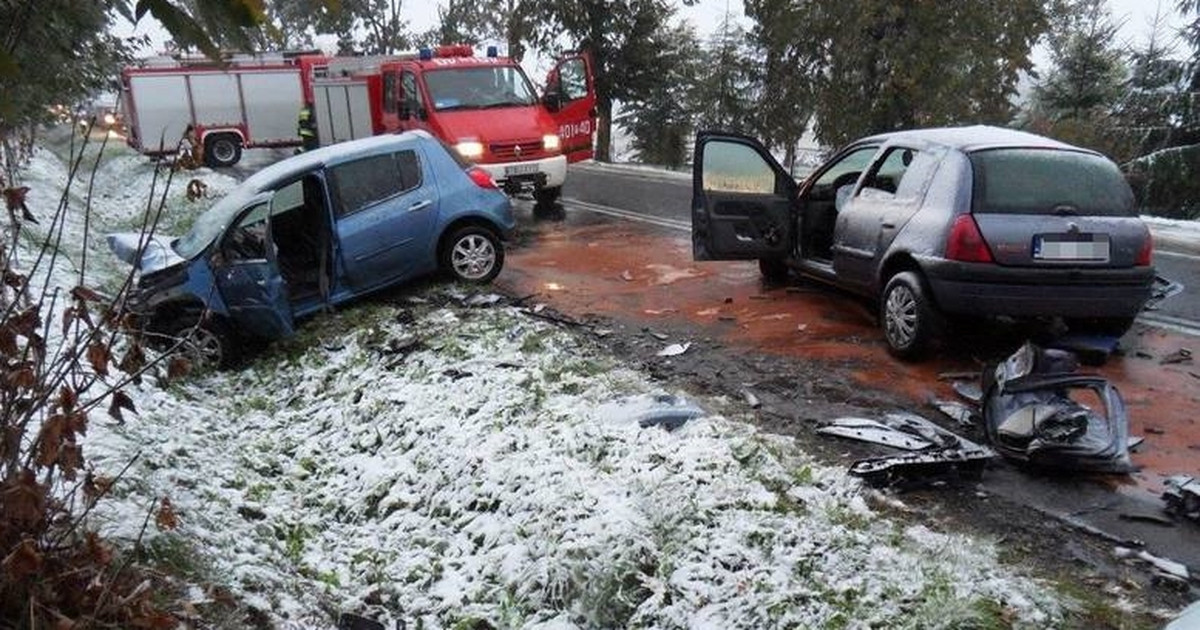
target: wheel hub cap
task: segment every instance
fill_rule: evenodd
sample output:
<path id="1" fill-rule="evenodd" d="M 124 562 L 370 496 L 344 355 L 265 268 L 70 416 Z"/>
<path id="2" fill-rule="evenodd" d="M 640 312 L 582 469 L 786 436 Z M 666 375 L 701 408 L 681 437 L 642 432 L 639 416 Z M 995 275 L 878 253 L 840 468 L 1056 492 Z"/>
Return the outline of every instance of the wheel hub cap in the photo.
<path id="1" fill-rule="evenodd" d="M 490 241 L 485 237 L 478 235 L 469 235 L 458 241 L 454 247 L 452 254 L 452 264 L 456 273 L 463 278 L 474 280 L 485 277 L 492 269 L 495 263 L 496 253 Z"/>
<path id="2" fill-rule="evenodd" d="M 917 306 L 915 297 L 907 287 L 901 286 L 889 293 L 885 305 L 885 332 L 894 345 L 898 347 L 903 347 L 909 345 L 914 337 L 917 324 Z"/>

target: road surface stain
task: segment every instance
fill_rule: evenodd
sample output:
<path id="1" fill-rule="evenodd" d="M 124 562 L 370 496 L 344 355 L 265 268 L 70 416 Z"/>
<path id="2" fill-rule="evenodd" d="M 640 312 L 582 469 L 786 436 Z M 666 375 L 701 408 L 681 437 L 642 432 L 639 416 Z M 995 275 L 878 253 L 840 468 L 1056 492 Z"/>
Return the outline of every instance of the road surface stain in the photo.
<path id="1" fill-rule="evenodd" d="M 520 295 L 535 294 L 558 310 L 578 316 L 593 314 L 665 326 L 682 317 L 728 345 L 784 356 L 827 362 L 845 369 L 860 386 L 898 393 L 926 414 L 937 414 L 926 404 L 933 399 L 955 399 L 950 381 L 939 377 L 951 372 L 978 373 L 986 366 L 985 358 L 972 356 L 971 340 L 950 339 L 942 356 L 920 363 L 905 363 L 890 357 L 870 307 L 863 301 L 822 286 L 795 281 L 783 286 L 763 284 L 756 262 L 693 262 L 690 240 L 686 235 L 606 223 L 577 226 L 563 223 L 541 228 L 535 247 L 510 249 L 505 270 L 498 282 Z M 1160 364 L 1161 359 L 1184 347 L 1200 358 L 1200 342 L 1193 338 L 1139 326 L 1121 342 L 1124 356 L 1113 357 L 1101 368 L 1086 368 L 1114 381 L 1126 400 L 1132 435 L 1145 437 L 1145 443 L 1132 454 L 1141 471 L 1116 484 L 1134 492 L 1159 494 L 1165 477 L 1182 473 L 1200 476 L 1200 364 Z"/>

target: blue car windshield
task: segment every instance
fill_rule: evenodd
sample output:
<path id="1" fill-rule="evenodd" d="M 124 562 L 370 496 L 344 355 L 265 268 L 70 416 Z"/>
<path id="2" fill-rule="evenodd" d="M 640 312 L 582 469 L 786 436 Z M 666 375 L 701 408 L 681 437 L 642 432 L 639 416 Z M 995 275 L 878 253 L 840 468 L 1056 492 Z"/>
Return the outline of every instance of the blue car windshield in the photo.
<path id="1" fill-rule="evenodd" d="M 528 79 L 518 66 L 496 66 L 449 68 L 426 72 L 424 78 L 435 110 L 440 111 L 466 109 L 479 109 L 534 105 L 537 101 L 536 94 Z"/>
<path id="2" fill-rule="evenodd" d="M 248 196 L 231 194 L 220 201 L 207 211 L 198 216 L 188 233 L 173 242 L 172 246 L 178 255 L 185 259 L 190 259 L 202 252 L 222 231 L 240 208 L 244 207 L 242 202 Z"/>
<path id="3" fill-rule="evenodd" d="M 1109 160 L 1095 154 L 1065 150 L 1020 148 L 983 150 L 970 154 L 974 172 L 974 212 L 983 213 L 1045 215 L 1068 213 L 1084 216 L 1131 216 L 1134 212 L 1133 194 L 1117 166 Z"/>

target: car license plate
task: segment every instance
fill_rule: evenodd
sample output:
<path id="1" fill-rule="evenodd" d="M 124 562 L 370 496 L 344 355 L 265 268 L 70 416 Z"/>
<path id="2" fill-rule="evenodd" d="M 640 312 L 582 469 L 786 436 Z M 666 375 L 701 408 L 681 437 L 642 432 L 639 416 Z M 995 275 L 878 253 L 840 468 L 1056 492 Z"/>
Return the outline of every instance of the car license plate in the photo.
<path id="1" fill-rule="evenodd" d="M 505 176 L 510 176 L 534 174 L 538 172 L 538 165 L 534 164 L 520 164 L 518 165 L 506 166 L 504 169 Z"/>
<path id="2" fill-rule="evenodd" d="M 1108 261 L 1110 256 L 1110 240 L 1108 234 L 1099 234 L 1082 233 L 1078 234 L 1047 234 L 1035 236 L 1033 247 L 1033 258 L 1041 260 L 1091 261 Z"/>

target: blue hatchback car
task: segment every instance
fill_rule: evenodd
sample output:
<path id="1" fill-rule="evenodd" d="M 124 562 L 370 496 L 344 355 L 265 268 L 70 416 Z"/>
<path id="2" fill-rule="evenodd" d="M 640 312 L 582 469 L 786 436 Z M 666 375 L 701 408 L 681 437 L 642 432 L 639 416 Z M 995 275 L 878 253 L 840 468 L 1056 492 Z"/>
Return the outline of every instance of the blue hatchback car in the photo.
<path id="1" fill-rule="evenodd" d="M 464 162 L 428 133 L 415 131 L 342 143 L 286 159 L 254 174 L 198 218 L 188 233 L 180 238 L 158 237 L 148 240 L 138 233 L 109 235 L 109 247 L 123 260 L 136 266 L 141 276 L 127 301 L 147 332 L 157 339 L 187 338 L 195 359 L 209 364 L 229 365 L 242 341 L 274 339 L 292 334 L 295 318 L 440 269 L 450 278 L 471 283 L 489 283 L 501 270 L 504 259 L 503 241 L 515 224 L 510 203 L 485 172 Z"/>

